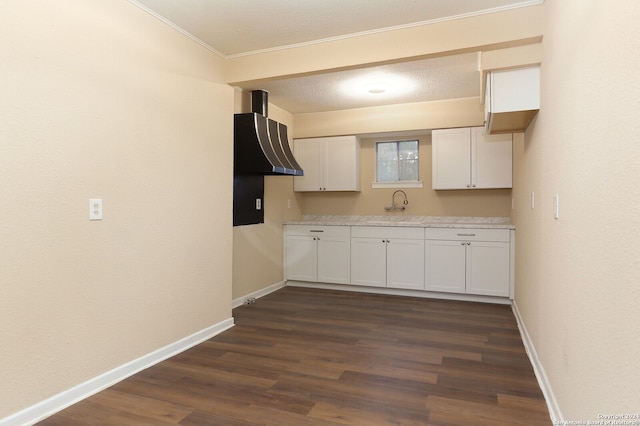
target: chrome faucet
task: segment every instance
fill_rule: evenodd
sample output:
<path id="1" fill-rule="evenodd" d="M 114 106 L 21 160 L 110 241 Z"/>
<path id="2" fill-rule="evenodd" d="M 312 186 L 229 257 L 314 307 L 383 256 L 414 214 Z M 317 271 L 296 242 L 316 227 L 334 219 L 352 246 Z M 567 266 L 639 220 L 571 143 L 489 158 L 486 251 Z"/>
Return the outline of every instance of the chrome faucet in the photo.
<path id="1" fill-rule="evenodd" d="M 406 207 L 404 206 L 408 205 L 408 201 L 406 193 L 402 190 L 396 190 L 392 195 L 392 203 L 391 207 L 385 207 L 385 211 L 399 210 L 404 211 Z M 395 199 L 395 197 L 397 193 L 401 193 L 404 197 L 404 199 L 402 203 L 404 205 L 397 205 Z"/>

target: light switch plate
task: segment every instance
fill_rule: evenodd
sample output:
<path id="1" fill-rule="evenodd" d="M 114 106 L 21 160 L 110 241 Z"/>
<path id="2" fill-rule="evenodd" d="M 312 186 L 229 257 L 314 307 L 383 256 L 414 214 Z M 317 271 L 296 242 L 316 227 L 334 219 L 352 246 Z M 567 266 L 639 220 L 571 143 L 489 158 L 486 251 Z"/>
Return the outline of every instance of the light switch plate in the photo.
<path id="1" fill-rule="evenodd" d="M 556 194 L 553 199 L 553 209 L 554 219 L 559 219 L 559 196 L 560 195 Z"/>
<path id="2" fill-rule="evenodd" d="M 89 220 L 103 220 L 103 199 L 89 199 Z"/>
<path id="3" fill-rule="evenodd" d="M 534 209 L 535 205 L 535 194 L 532 190 L 531 195 L 531 209 Z"/>

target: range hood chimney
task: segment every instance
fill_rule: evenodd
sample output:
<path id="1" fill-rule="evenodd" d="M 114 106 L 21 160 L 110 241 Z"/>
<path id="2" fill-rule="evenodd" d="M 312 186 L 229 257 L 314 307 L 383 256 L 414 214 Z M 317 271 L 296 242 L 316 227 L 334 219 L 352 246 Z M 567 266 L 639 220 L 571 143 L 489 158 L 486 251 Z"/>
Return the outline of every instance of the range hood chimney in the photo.
<path id="1" fill-rule="evenodd" d="M 252 104 L 252 113 L 234 114 L 234 175 L 254 174 L 265 175 L 290 175 L 299 176 L 303 175 L 302 169 L 293 156 L 289 144 L 286 126 L 268 118 L 268 92 L 261 90 L 255 90 L 251 92 Z"/>

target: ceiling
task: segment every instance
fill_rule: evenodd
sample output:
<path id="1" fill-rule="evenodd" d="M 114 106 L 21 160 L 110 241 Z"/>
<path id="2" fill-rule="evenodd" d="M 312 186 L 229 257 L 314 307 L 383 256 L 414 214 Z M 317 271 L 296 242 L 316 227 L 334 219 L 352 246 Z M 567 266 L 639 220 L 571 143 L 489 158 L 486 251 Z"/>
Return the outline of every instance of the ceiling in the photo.
<path id="1" fill-rule="evenodd" d="M 129 0 L 223 57 L 230 58 L 377 32 L 494 12 L 541 3 L 542 0 L 291 0 Z M 242 86 L 246 90 L 260 89 L 268 91 L 270 102 L 294 114 L 336 110 L 382 105 L 480 96 L 478 58 L 476 52 L 458 55 L 272 81 L 260 83 L 260 87 Z M 366 87 L 365 93 L 356 93 L 344 85 L 350 81 L 359 81 L 361 86 Z M 391 75 L 402 80 L 394 82 L 384 89 L 373 87 Z M 403 86 L 403 82 L 410 82 L 410 88 Z"/>

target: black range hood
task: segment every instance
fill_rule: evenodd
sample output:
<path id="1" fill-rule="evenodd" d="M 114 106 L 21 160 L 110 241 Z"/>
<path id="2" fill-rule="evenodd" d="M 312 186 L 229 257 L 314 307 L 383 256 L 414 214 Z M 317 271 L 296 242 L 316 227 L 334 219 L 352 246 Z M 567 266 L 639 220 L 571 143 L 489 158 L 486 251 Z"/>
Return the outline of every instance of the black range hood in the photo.
<path id="1" fill-rule="evenodd" d="M 289 144 L 286 126 L 267 117 L 268 100 L 266 91 L 256 90 L 251 93 L 252 99 L 252 113 L 234 114 L 234 159 L 233 226 L 250 225 L 264 223 L 264 175 L 284 175 L 301 176 L 303 171 L 293 156 Z"/>
<path id="2" fill-rule="evenodd" d="M 251 92 L 252 100 L 252 113 L 234 114 L 234 175 L 256 174 L 263 175 L 288 175 L 299 176 L 303 175 L 302 169 L 293 156 L 290 148 L 286 125 L 267 118 L 268 98 L 268 92 L 260 90 L 256 90 Z"/>

